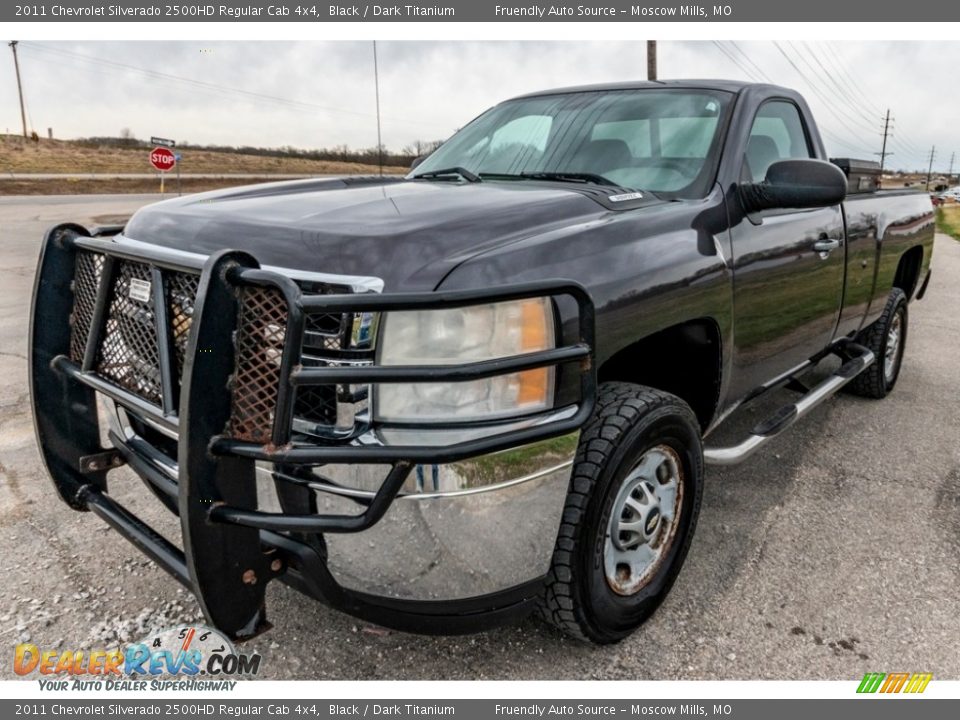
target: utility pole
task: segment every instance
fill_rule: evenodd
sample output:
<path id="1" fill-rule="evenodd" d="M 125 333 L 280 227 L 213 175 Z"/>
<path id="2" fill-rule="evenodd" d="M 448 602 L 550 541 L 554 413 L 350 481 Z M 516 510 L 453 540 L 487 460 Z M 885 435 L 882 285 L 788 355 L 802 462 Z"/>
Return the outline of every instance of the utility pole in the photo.
<path id="1" fill-rule="evenodd" d="M 935 144 L 931 149 L 929 159 L 928 171 L 927 175 L 926 184 L 926 189 L 929 193 L 932 171 L 932 164 L 935 157 Z"/>
<path id="2" fill-rule="evenodd" d="M 24 139 L 28 137 L 24 102 L 19 65 L 18 61 L 17 50 L 18 41 L 12 41 L 8 43 L 12 50 L 15 67 L 21 114 L 23 134 Z"/>
<path id="3" fill-rule="evenodd" d="M 886 114 L 884 125 L 882 148 L 881 153 L 873 153 L 880 156 L 880 173 L 882 174 L 885 164 L 886 157 L 894 153 L 886 151 L 888 136 L 890 136 L 890 111 L 888 107 Z"/>
<path id="4" fill-rule="evenodd" d="M 953 182 L 953 171 L 955 156 L 955 151 L 951 155 L 948 174 L 948 182 Z"/>
<path id="5" fill-rule="evenodd" d="M 381 130 L 380 101 L 379 79 L 378 66 L 377 45 L 375 39 L 372 43 L 373 49 L 374 76 L 375 84 L 376 108 L 377 132 L 377 150 L 379 171 L 379 175 L 383 177 L 383 150 Z"/>
<path id="6" fill-rule="evenodd" d="M 647 77 L 648 81 L 653 81 L 657 80 L 657 42 L 654 40 L 647 40 Z"/>

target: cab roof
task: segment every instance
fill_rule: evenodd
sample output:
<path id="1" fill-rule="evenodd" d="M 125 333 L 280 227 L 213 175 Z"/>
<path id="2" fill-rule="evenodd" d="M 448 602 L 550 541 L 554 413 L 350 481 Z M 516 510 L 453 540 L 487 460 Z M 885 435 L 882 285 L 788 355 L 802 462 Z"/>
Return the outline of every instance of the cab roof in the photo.
<path id="1" fill-rule="evenodd" d="M 733 93 L 738 93 L 748 87 L 766 87 L 783 91 L 788 90 L 779 86 L 735 80 L 711 79 L 674 79 L 670 80 L 644 81 L 632 81 L 564 87 L 533 92 L 518 96 L 513 99 L 583 92 L 596 92 L 641 89 L 663 89 L 667 88 L 682 89 L 700 89 L 722 91 Z"/>

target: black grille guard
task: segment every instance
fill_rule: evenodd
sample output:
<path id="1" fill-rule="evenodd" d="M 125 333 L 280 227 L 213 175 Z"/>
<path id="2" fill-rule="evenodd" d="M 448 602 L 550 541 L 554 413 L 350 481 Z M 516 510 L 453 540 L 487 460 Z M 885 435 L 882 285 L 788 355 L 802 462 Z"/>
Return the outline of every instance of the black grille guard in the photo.
<path id="1" fill-rule="evenodd" d="M 235 638 L 249 637 L 267 628 L 263 594 L 270 579 L 277 577 L 353 614 L 387 625 L 409 627 L 398 617 L 427 617 L 422 630 L 453 633 L 467 628 L 466 619 L 437 624 L 433 618 L 446 612 L 427 603 L 396 602 L 386 608 L 376 599 L 340 588 L 329 574 L 318 545 L 303 541 L 312 534 L 364 531 L 383 518 L 416 462 L 451 462 L 566 434 L 580 428 L 593 411 L 596 395 L 593 305 L 585 288 L 569 280 L 553 280 L 479 290 L 419 293 L 322 295 L 305 294 L 287 274 L 261 268 L 249 253 L 224 250 L 210 256 L 200 269 L 162 247 L 129 247 L 103 238 L 87 237 L 75 226 L 57 226 L 45 236 L 35 281 L 30 327 L 30 387 L 35 428 L 43 460 L 61 498 L 73 508 L 95 512 L 196 595 L 209 622 Z M 295 443 L 292 427 L 294 397 L 297 387 L 388 382 L 461 382 L 538 368 L 575 365 L 578 398 L 560 418 L 441 447 Z M 306 319 L 313 314 L 446 308 L 545 296 L 571 298 L 577 307 L 576 342 L 548 350 L 461 365 L 419 366 L 302 367 L 300 357 Z M 176 346 L 157 318 L 159 354 L 164 381 L 162 402 L 155 404 L 93 369 L 110 302 L 111 265 L 118 260 L 150 265 L 159 299 L 159 270 L 201 272 L 186 346 Z M 287 309 L 269 442 L 254 442 L 229 435 L 236 383 L 238 335 L 243 292 L 257 287 L 279 295 Z M 257 510 L 255 461 L 291 466 L 331 463 L 371 463 L 392 465 L 380 488 L 359 515 L 272 513 Z M 96 398 L 98 392 L 178 437 L 178 482 L 171 481 L 146 455 L 111 433 L 112 448 L 101 445 Z M 168 495 L 181 520 L 183 550 L 168 541 L 109 496 L 106 473 L 124 462 Z M 74 292 L 91 292 L 74 284 L 78 250 L 98 253 L 104 262 L 81 362 L 76 362 L 77 340 L 66 320 L 74 308 Z M 183 365 L 177 407 L 171 407 L 170 377 Z M 465 617 L 483 606 L 470 602 L 463 609 Z"/>

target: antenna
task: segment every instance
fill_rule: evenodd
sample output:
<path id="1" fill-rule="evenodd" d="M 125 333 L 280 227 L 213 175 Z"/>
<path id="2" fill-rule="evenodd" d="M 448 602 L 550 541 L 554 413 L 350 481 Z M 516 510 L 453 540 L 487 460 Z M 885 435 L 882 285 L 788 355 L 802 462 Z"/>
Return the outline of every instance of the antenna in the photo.
<path id="1" fill-rule="evenodd" d="M 374 72 L 376 103 L 377 133 L 377 146 L 379 174 L 382 178 L 383 174 L 383 151 L 381 131 L 380 101 L 377 50 L 377 45 L 376 40 L 372 41 L 373 49 Z"/>

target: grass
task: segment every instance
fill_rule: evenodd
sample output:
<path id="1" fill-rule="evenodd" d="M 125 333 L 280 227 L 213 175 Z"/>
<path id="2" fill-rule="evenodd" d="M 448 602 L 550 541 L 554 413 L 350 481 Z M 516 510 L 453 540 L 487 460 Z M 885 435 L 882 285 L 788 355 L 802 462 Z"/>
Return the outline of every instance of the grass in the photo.
<path id="1" fill-rule="evenodd" d="M 4 172 L 17 173 L 137 173 L 153 172 L 148 160 L 149 151 L 143 148 L 85 147 L 68 141 L 43 139 L 38 142 L 27 141 L 17 136 L 0 136 L 0 167 Z M 198 173 L 317 174 L 359 174 L 377 172 L 377 166 L 362 163 L 265 156 L 203 150 L 186 149 L 181 151 L 183 157 L 180 163 L 181 173 Z M 406 168 L 388 167 L 385 172 L 405 172 Z"/>
<path id="2" fill-rule="evenodd" d="M 955 239 L 960 240 L 960 205 L 940 206 L 936 213 L 936 221 L 937 229 L 942 233 L 949 235 Z"/>

